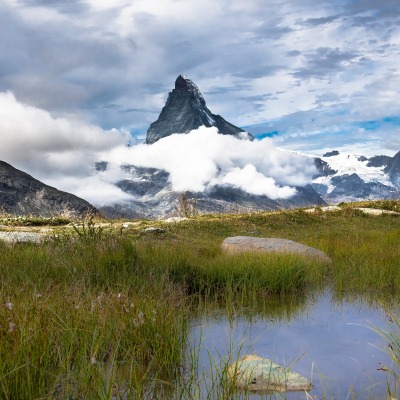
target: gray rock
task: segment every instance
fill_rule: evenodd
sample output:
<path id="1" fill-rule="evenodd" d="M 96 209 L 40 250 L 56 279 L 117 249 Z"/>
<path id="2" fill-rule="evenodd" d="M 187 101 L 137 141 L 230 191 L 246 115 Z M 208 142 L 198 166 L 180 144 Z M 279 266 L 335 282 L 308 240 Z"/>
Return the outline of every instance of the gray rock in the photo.
<path id="1" fill-rule="evenodd" d="M 385 166 L 384 172 L 388 174 L 390 180 L 396 187 L 400 188 L 400 150 L 390 161 L 386 167 Z"/>
<path id="2" fill-rule="evenodd" d="M 176 133 L 187 133 L 202 126 L 209 127 L 217 127 L 219 133 L 223 134 L 232 135 L 241 138 L 253 139 L 253 136 L 230 123 L 220 116 L 213 114 L 207 107 L 204 99 L 197 86 L 189 79 L 185 75 L 180 75 L 176 80 L 175 87 L 169 95 L 166 103 L 157 120 L 151 124 L 147 132 L 146 143 L 151 144 L 163 138 Z"/>
<path id="3" fill-rule="evenodd" d="M 384 215 L 400 215 L 400 213 L 393 211 L 382 209 L 366 208 L 360 207 L 356 207 L 358 208 L 354 208 L 354 209 L 361 211 L 366 214 L 377 216 Z"/>
<path id="4" fill-rule="evenodd" d="M 332 201 L 344 200 L 345 198 L 352 199 L 364 199 L 387 198 L 392 198 L 397 196 L 399 192 L 394 188 L 379 182 L 364 182 L 355 172 L 354 174 L 337 176 L 333 177 L 330 182 L 335 188 L 326 197 Z"/>
<path id="5" fill-rule="evenodd" d="M 101 162 L 95 162 L 94 164 L 96 171 L 101 172 L 102 172 L 106 171 L 108 166 L 108 162 L 104 161 L 99 161 Z"/>
<path id="6" fill-rule="evenodd" d="M 323 153 L 323 157 L 330 157 L 335 156 L 340 154 L 339 151 L 335 150 L 328 152 L 324 154 Z"/>
<path id="7" fill-rule="evenodd" d="M 374 156 L 368 159 L 367 167 L 386 167 L 389 163 L 391 161 L 392 157 L 384 155 L 377 155 L 379 156 Z"/>
<path id="8" fill-rule="evenodd" d="M 293 371 L 289 368 L 281 366 L 266 358 L 262 358 L 254 355 L 246 355 L 240 360 L 231 365 L 228 370 L 228 375 L 233 381 L 237 388 L 247 390 L 258 392 L 273 391 L 283 392 L 288 391 L 306 391 L 311 390 L 313 386 L 310 381 L 301 375 Z"/>
<path id="9" fill-rule="evenodd" d="M 42 233 L 30 232 L 23 232 L 19 231 L 17 232 L 0 232 L 0 240 L 1 240 L 9 244 L 22 243 L 33 243 L 37 244 L 43 242 L 47 237 L 48 239 L 48 235 Z"/>
<path id="10" fill-rule="evenodd" d="M 297 254 L 311 258 L 317 258 L 322 261 L 330 263 L 331 259 L 322 251 L 287 239 L 269 238 L 260 238 L 244 236 L 237 236 L 235 237 L 230 237 L 224 240 L 222 244 L 222 249 L 229 253 L 234 254 L 248 252 L 282 253 L 287 254 Z"/>
<path id="11" fill-rule="evenodd" d="M 184 217 L 170 217 L 168 218 L 163 220 L 164 223 L 177 223 L 188 220 L 188 218 Z"/>
<path id="12" fill-rule="evenodd" d="M 315 213 L 320 211 L 323 212 L 331 212 L 342 211 L 342 208 L 338 206 L 334 205 L 330 205 L 332 206 L 319 207 L 321 208 L 315 208 L 305 209 L 304 212 L 309 213 Z"/>
<path id="13" fill-rule="evenodd" d="M 155 233 L 159 234 L 167 232 L 164 229 L 155 227 L 150 227 L 143 230 L 144 233 Z"/>
<path id="14" fill-rule="evenodd" d="M 313 177 L 313 179 L 323 176 L 327 176 L 336 174 L 338 171 L 330 167 L 328 163 L 320 158 L 314 158 L 314 162 L 315 166 L 316 167 L 318 172 Z"/>
<path id="15" fill-rule="evenodd" d="M 76 196 L 69 193 L 60 191 L 41 182 L 26 173 L 19 170 L 13 167 L 6 162 L 0 161 L 0 209 L 5 212 L 16 215 L 26 215 L 31 214 L 43 217 L 50 217 L 64 215 L 68 217 L 83 217 L 89 214 L 99 213 L 94 207 L 86 201 Z"/>

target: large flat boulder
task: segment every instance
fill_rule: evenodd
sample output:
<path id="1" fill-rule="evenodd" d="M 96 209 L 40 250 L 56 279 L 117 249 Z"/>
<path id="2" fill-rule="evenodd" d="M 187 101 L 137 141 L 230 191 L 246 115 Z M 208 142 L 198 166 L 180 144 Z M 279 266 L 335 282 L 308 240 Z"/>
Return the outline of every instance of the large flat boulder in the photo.
<path id="1" fill-rule="evenodd" d="M 33 243 L 37 244 L 43 242 L 49 236 L 43 233 L 15 231 L 9 232 L 0 232 L 0 240 L 5 242 L 9 244 L 22 243 Z"/>
<path id="2" fill-rule="evenodd" d="M 263 238 L 243 236 L 237 236 L 235 237 L 230 237 L 224 240 L 222 244 L 222 249 L 229 253 L 234 254 L 248 252 L 280 253 L 289 254 L 296 254 L 312 258 L 316 258 L 322 261 L 331 263 L 331 259 L 322 251 L 287 239 L 269 238 Z"/>
<path id="3" fill-rule="evenodd" d="M 238 389 L 247 390 L 258 392 L 273 391 L 285 392 L 286 391 L 307 391 L 312 389 L 312 384 L 308 379 L 288 368 L 275 363 L 269 359 L 260 357 L 253 355 L 246 355 L 240 360 L 232 364 L 228 370 L 228 375 L 233 381 Z"/>

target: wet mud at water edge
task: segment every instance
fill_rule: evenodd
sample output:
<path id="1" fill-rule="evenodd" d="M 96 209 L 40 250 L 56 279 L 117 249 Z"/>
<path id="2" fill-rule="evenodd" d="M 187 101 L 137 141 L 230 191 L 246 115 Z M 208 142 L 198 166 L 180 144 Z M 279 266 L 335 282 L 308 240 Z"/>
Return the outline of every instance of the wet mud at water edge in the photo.
<path id="1" fill-rule="evenodd" d="M 373 328 L 387 329 L 388 321 L 384 310 L 379 306 L 369 304 L 360 300 L 335 300 L 329 291 L 322 294 L 311 296 L 299 307 L 294 306 L 294 311 L 280 309 L 276 314 L 273 308 L 257 315 L 240 312 L 228 318 L 225 313 L 216 311 L 200 317 L 194 321 L 190 340 L 192 352 L 197 352 L 198 370 L 203 372 L 199 379 L 202 383 L 201 398 L 209 398 L 212 385 L 221 366 L 247 354 L 253 354 L 270 359 L 277 363 L 291 368 L 313 382 L 313 388 L 310 392 L 262 393 L 244 393 L 234 398 L 257 399 L 271 398 L 276 399 L 353 399 L 365 400 L 386 398 L 387 383 L 392 377 L 380 368 L 391 365 L 391 357 L 384 351 L 387 344 Z"/>

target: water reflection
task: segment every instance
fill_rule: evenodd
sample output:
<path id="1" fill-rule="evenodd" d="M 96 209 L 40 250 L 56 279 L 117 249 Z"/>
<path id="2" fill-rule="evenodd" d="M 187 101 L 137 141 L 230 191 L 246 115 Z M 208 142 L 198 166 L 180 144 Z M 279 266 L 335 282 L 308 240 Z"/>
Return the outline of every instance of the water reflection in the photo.
<path id="1" fill-rule="evenodd" d="M 387 375 L 377 370 L 381 363 L 390 365 L 390 358 L 382 349 L 384 345 L 379 337 L 370 327 L 375 326 L 384 327 L 386 323 L 385 313 L 381 307 L 365 302 L 334 298 L 330 292 L 325 292 L 296 304 L 274 304 L 263 308 L 262 312 L 250 314 L 248 309 L 238 310 L 229 317 L 218 311 L 210 312 L 194 321 L 191 338 L 194 348 L 198 349 L 198 359 L 200 370 L 210 371 L 210 361 L 219 364 L 221 359 L 235 358 L 239 355 L 256 354 L 284 365 L 295 363 L 294 370 L 312 380 L 315 388 L 309 393 L 314 398 L 319 399 L 323 398 L 336 399 L 356 398 L 361 400 L 374 398 L 383 399 L 385 395 Z M 277 398 L 298 399 L 307 399 L 305 393 L 287 393 Z M 208 378 L 204 380 L 202 398 L 212 398 L 204 392 L 210 390 L 210 372 Z M 242 398 L 260 399 L 260 395 L 252 394 Z"/>

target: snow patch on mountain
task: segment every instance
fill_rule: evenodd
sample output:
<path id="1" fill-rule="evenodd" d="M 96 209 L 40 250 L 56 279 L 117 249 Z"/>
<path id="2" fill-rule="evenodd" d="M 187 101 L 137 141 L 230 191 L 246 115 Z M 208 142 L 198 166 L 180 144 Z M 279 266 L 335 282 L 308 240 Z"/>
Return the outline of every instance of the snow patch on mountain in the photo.
<path id="1" fill-rule="evenodd" d="M 384 166 L 380 167 L 371 167 L 367 166 L 368 162 L 362 155 L 341 153 L 337 155 L 328 157 L 321 157 L 322 160 L 328 163 L 331 168 L 337 171 L 335 175 L 323 176 L 319 177 L 313 180 L 313 184 L 321 184 L 327 186 L 327 194 L 330 194 L 334 190 L 335 186 L 331 182 L 332 177 L 339 176 L 356 174 L 366 183 L 374 182 L 376 183 L 380 183 L 387 186 L 393 186 L 384 170 Z"/>
<path id="2" fill-rule="evenodd" d="M 393 158 L 383 156 L 368 158 L 359 154 L 340 153 L 336 151 L 331 151 L 320 158 L 314 159 L 319 173 L 313 180 L 312 184 L 315 190 L 327 201 L 332 202 L 364 200 L 368 200 L 390 198 L 397 198 L 400 193 L 399 187 L 395 184 L 396 180 L 391 175 L 387 173 L 387 164 Z"/>

